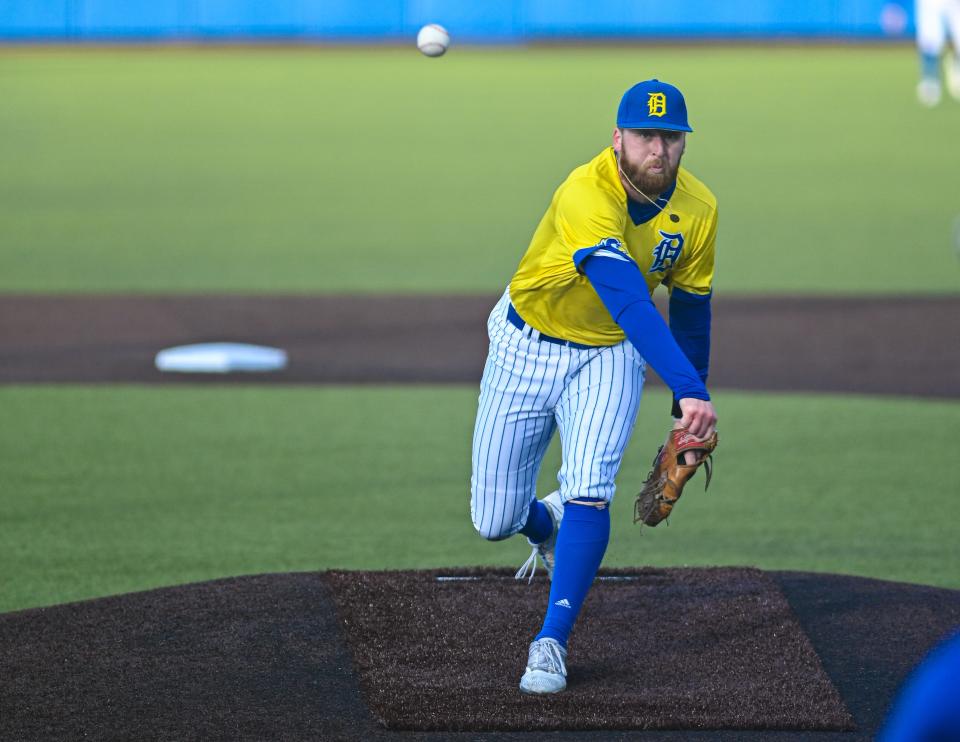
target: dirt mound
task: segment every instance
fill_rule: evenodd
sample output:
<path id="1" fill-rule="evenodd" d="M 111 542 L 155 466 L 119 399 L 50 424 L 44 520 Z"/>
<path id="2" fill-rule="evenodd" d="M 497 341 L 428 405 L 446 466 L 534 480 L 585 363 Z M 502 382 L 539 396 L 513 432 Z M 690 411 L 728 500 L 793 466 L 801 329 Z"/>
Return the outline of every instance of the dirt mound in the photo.
<path id="1" fill-rule="evenodd" d="M 382 729 L 365 703 L 342 621 L 350 611 L 334 601 L 351 574 L 301 573 L 235 578 L 0 615 L 0 738 L 23 740 L 122 739 L 233 740 L 396 739 L 398 734 Z M 900 681 L 935 642 L 960 622 L 960 592 L 850 577 L 746 570 L 749 601 L 771 594 L 771 581 L 779 587 L 799 627 L 857 726 L 858 732 L 799 731 L 558 732 L 551 739 L 720 740 L 871 740 Z M 683 570 L 654 570 L 668 581 L 645 586 L 666 605 L 675 590 L 693 596 L 711 588 Z M 607 608 L 588 600 L 576 640 L 584 648 L 586 626 L 609 635 L 632 631 L 631 626 L 606 625 Z M 483 650 L 492 661 L 511 665 L 506 678 L 494 675 L 493 682 L 514 683 L 522 658 L 504 641 Z M 529 610 L 498 599 L 510 625 L 527 632 L 530 627 L 515 610 Z M 479 739 L 478 733 L 422 732 L 417 740 Z M 579 693 L 593 682 L 586 652 L 571 666 L 582 670 Z M 736 596 L 718 592 L 706 602 L 715 609 L 736 605 Z M 421 581 L 430 573 L 386 573 L 388 581 Z M 530 740 L 536 733 L 490 733 L 490 740 Z M 674 635 L 680 655 L 691 632 L 680 627 Z M 370 616 L 388 616 L 393 608 L 375 603 L 368 608 Z M 765 615 L 782 615 L 783 604 L 777 599 L 762 609 Z M 787 654 L 802 650 L 794 625 Z M 709 684 L 709 675 L 700 672 L 687 682 Z M 465 668 L 479 677 L 487 672 L 484 667 Z M 504 576 L 506 572 L 483 570 L 476 572 Z M 504 621 L 487 611 L 488 620 Z M 534 707 L 544 699 L 530 699 Z"/>
<path id="2" fill-rule="evenodd" d="M 651 569 L 608 572 L 591 591 L 569 645 L 567 692 L 552 697 L 530 698 L 519 693 L 516 687 L 530 641 L 541 625 L 550 585 L 546 579 L 529 586 L 505 572 L 473 570 L 455 573 L 407 572 L 331 573 L 330 579 L 366 697 L 376 717 L 390 729 L 477 731 L 680 729 L 730 729 L 851 730 L 852 720 L 773 578 L 757 569 L 718 568 L 714 569 Z"/>

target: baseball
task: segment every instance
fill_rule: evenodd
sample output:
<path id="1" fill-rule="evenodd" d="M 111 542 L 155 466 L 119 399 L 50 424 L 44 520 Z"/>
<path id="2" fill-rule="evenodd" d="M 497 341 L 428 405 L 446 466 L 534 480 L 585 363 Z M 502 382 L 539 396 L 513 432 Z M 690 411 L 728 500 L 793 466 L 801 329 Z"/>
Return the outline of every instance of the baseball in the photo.
<path id="1" fill-rule="evenodd" d="M 446 29 L 437 24 L 429 24 L 422 27 L 418 33 L 417 38 L 417 47 L 423 54 L 429 57 L 438 57 L 444 54 L 448 47 L 450 42 L 450 37 Z"/>

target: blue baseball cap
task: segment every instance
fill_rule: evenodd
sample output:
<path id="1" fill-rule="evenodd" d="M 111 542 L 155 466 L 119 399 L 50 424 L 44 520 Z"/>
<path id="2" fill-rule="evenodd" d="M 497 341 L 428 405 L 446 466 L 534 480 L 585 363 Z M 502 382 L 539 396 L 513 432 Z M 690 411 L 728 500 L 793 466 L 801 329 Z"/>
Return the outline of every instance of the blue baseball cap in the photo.
<path id="1" fill-rule="evenodd" d="M 688 123 L 686 104 L 682 93 L 674 86 L 654 79 L 650 79 L 636 84 L 624 94 L 619 105 L 617 116 L 617 127 L 628 129 L 658 129 L 693 132 Z"/>

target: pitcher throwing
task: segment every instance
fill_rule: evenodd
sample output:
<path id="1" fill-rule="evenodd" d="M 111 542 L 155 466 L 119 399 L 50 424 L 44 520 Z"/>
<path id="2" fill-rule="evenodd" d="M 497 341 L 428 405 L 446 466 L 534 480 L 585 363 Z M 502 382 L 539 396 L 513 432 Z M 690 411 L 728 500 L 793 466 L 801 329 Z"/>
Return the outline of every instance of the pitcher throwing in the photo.
<path id="1" fill-rule="evenodd" d="M 677 87 L 652 79 L 629 88 L 620 102 L 611 146 L 573 171 L 556 191 L 510 284 L 488 319 L 490 348 L 482 380 L 472 451 L 471 510 L 474 527 L 485 539 L 502 540 L 520 532 L 534 548 L 516 577 L 532 579 L 539 557 L 552 581 L 545 620 L 531 645 L 519 688 L 526 693 L 554 693 L 566 688 L 567 640 L 605 553 L 610 533 L 609 505 L 616 491 L 614 481 L 638 413 L 647 362 L 673 391 L 673 428 L 684 428 L 687 436 L 706 441 L 713 436 L 717 418 L 706 387 L 710 346 L 711 302 L 717 222 L 716 200 L 710 190 L 680 165 L 689 127 L 685 100 Z M 535 496 L 537 476 L 550 440 L 558 429 L 563 447 L 558 490 L 539 500 Z M 660 283 L 669 291 L 669 328 L 656 309 L 650 296 Z M 701 455 L 694 446 L 681 454 L 690 465 Z"/>

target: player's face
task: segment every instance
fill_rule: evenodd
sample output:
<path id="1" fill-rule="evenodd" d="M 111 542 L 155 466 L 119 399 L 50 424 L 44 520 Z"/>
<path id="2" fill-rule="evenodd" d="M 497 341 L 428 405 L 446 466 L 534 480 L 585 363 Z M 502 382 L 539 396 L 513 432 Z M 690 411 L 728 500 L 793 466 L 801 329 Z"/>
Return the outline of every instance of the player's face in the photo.
<path id="1" fill-rule="evenodd" d="M 615 129 L 614 134 L 614 148 L 619 152 L 620 166 L 631 182 L 648 196 L 655 197 L 669 188 L 676 179 L 680 163 L 685 147 L 685 133 L 676 131 L 647 129 Z"/>

